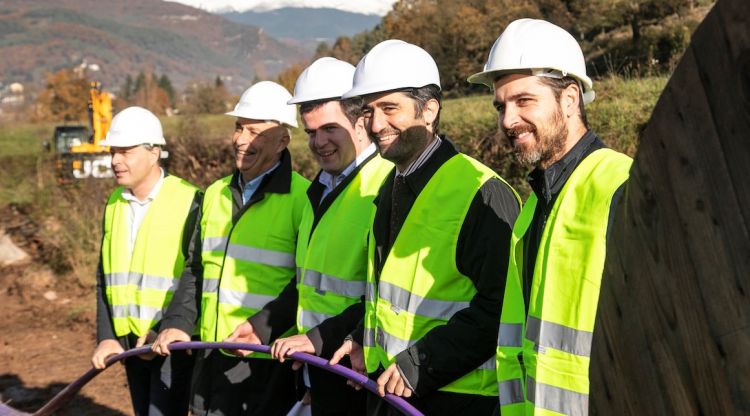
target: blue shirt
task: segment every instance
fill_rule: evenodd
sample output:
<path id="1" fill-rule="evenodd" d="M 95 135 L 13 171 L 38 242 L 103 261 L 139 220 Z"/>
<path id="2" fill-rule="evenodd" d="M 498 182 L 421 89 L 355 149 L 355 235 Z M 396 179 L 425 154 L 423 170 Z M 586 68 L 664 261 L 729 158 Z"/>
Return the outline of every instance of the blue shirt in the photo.
<path id="1" fill-rule="evenodd" d="M 238 176 L 238 182 L 239 186 L 242 190 L 242 195 L 243 205 L 247 203 L 252 197 L 257 190 L 261 183 L 264 178 L 271 173 L 280 166 L 281 162 L 279 161 L 269 169 L 261 174 L 255 178 L 249 181 L 243 185 L 243 181 L 241 173 Z"/>

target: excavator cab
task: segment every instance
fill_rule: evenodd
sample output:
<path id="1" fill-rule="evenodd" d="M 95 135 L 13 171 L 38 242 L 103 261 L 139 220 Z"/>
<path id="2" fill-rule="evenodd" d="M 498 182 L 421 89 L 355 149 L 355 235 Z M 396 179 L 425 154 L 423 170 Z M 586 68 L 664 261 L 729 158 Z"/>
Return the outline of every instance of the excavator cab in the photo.
<path id="1" fill-rule="evenodd" d="M 57 126 L 54 131 L 53 140 L 57 157 L 57 169 L 59 181 L 63 183 L 71 182 L 78 179 L 95 178 L 112 178 L 114 175 L 111 168 L 111 157 L 108 147 L 100 145 L 105 138 L 112 118 L 111 96 L 101 88 L 101 84 L 97 82 L 92 82 L 89 91 L 89 121 L 91 128 L 81 125 L 69 125 Z"/>

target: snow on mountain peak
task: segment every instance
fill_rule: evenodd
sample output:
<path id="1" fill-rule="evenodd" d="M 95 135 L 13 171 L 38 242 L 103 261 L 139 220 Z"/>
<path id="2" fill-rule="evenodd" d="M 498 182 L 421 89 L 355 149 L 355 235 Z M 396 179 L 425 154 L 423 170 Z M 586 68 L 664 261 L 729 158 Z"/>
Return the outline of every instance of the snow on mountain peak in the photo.
<path id="1" fill-rule="evenodd" d="M 390 9 L 392 5 L 397 0 L 359 0 L 355 1 L 345 0 L 164 0 L 180 3 L 214 13 L 243 12 L 251 10 L 256 11 L 267 11 L 286 7 L 305 8 L 330 8 L 357 13 L 384 16 Z"/>

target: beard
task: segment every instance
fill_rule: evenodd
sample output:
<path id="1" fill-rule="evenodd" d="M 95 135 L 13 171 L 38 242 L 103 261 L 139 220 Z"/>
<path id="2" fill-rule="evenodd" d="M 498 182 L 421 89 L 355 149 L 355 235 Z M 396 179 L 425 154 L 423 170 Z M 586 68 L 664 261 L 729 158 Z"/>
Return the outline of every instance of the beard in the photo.
<path id="1" fill-rule="evenodd" d="M 560 108 L 557 108 L 550 117 L 541 124 L 526 124 L 509 129 L 504 131 L 505 135 L 513 146 L 513 153 L 518 162 L 522 165 L 528 167 L 537 167 L 546 169 L 564 149 L 568 133 L 568 129 L 564 122 L 564 117 Z M 528 132 L 534 134 L 534 143 L 529 143 L 518 144 L 512 139 L 519 135 Z"/>
<path id="2" fill-rule="evenodd" d="M 428 132 L 423 128 L 413 127 L 402 131 L 391 128 L 388 128 L 381 131 L 377 135 L 371 134 L 370 138 L 376 145 L 380 153 L 381 157 L 398 165 L 403 164 L 415 158 L 420 151 L 425 149 L 429 140 Z M 398 133 L 398 137 L 395 139 L 386 147 L 381 146 L 379 136 L 386 136 Z"/>

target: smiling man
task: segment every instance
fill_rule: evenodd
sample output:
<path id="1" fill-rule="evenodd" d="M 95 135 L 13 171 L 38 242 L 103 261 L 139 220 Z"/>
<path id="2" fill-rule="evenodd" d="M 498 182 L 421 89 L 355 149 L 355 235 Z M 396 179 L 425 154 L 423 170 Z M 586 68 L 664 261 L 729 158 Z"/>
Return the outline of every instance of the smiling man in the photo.
<path id="1" fill-rule="evenodd" d="M 199 215 L 201 194 L 196 187 L 177 177 L 166 174 L 159 164 L 162 146 L 166 144 L 159 119 L 148 110 L 138 107 L 129 107 L 114 117 L 104 144 L 110 146 L 112 165 L 119 186 L 111 195 L 106 205 L 103 224 L 104 233 L 97 276 L 97 347 L 92 358 L 92 364 L 99 369 L 105 368 L 106 359 L 127 349 L 141 346 L 155 338 L 161 319 L 188 259 L 195 247 L 191 244 L 191 233 Z M 190 376 L 193 363 L 193 358 L 181 351 L 169 357 L 131 357 L 124 362 L 135 415 L 186 414 L 188 405 Z"/>
<path id="2" fill-rule="evenodd" d="M 320 58 L 303 71 L 296 82 L 294 96 L 288 103 L 298 104 L 310 151 L 322 168 L 308 190 L 308 203 L 304 212 L 296 254 L 299 279 L 287 287 L 279 298 L 272 302 L 244 325 L 249 335 L 251 327 L 264 343 L 271 342 L 271 323 L 287 328 L 295 324 L 299 334 L 276 340 L 272 347 L 272 355 L 283 362 L 288 354 L 303 352 L 329 358 L 364 315 L 363 301 L 367 271 L 367 236 L 375 206 L 372 202 L 386 176 L 394 166 L 379 156 L 365 129 L 361 99 L 341 100 L 341 95 L 350 89 L 355 68 L 350 64 L 331 58 Z M 346 385 L 345 379 L 314 367 L 305 367 L 305 384 L 309 387 L 312 415 L 361 415 L 364 411 L 365 399 L 364 392 L 354 394 Z"/>
<path id="3" fill-rule="evenodd" d="M 438 69 L 432 57 L 423 49 L 399 40 L 388 40 L 375 46 L 357 65 L 352 89 L 343 97 L 363 97 L 365 126 L 383 158 L 394 162 L 396 169 L 386 180 L 375 201 L 377 206 L 370 235 L 365 316 L 361 325 L 334 355 L 333 362 L 348 354 L 354 367 L 375 377 L 381 394 L 392 393 L 404 397 L 425 414 L 455 414 L 490 415 L 495 408 L 497 391 L 494 363 L 497 323 L 512 226 L 519 211 L 519 200 L 513 189 L 486 166 L 459 152 L 447 137 L 438 135 L 441 99 Z M 367 414 L 396 414 L 381 399 L 371 395 L 367 405 Z"/>
<path id="4" fill-rule="evenodd" d="M 241 334 L 234 330 L 281 293 L 282 289 L 295 279 L 295 250 L 309 182 L 291 169 L 291 157 L 287 147 L 290 140 L 289 128 L 297 126 L 295 107 L 286 103 L 292 97 L 283 87 L 273 82 L 263 81 L 254 85 L 244 92 L 234 110 L 227 114 L 236 118 L 233 142 L 236 169 L 234 173 L 213 183 L 206 192 L 202 208 L 202 217 L 195 234 L 202 244 L 200 268 L 190 270 L 182 279 L 174 300 L 163 321 L 162 330 L 153 346 L 155 353 L 169 355 L 168 345 L 172 342 L 189 340 L 200 314 L 199 335 L 203 341 L 236 341 Z M 249 358 L 240 358 L 222 351 L 206 351 L 197 357 L 193 376 L 191 410 L 194 415 L 256 415 L 285 414 L 294 403 L 294 374 L 288 364 L 282 365 L 266 355 L 255 354 Z M 196 301 L 196 293 L 201 293 L 199 306 Z M 256 336 L 251 342 L 260 343 Z M 272 333 L 274 339 L 281 333 Z"/>
<path id="5" fill-rule="evenodd" d="M 500 131 L 513 146 L 517 160 L 533 169 L 528 178 L 533 191 L 515 223 L 498 339 L 497 362 L 500 407 L 502 415 L 564 414 L 569 415 L 588 415 L 588 365 L 606 249 L 607 231 L 632 163 L 631 158 L 607 148 L 588 127 L 584 105 L 594 100 L 593 81 L 587 76 L 583 54 L 575 39 L 563 29 L 543 20 L 521 19 L 511 23 L 493 45 L 484 71 L 470 77 L 468 81 L 487 85 L 493 89 Z"/>

